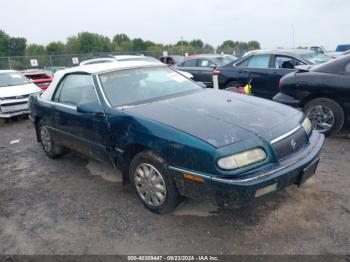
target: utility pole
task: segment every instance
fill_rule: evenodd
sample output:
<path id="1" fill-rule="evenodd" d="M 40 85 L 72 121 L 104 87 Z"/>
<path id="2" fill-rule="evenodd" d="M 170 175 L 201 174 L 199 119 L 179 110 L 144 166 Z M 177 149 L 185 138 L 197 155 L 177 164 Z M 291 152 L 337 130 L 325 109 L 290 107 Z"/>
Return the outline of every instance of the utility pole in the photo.
<path id="1" fill-rule="evenodd" d="M 12 70 L 11 60 L 10 57 L 8 57 L 9 69 Z"/>
<path id="2" fill-rule="evenodd" d="M 295 56 L 295 33 L 294 24 L 292 24 L 292 38 L 293 52 Z"/>
<path id="3" fill-rule="evenodd" d="M 184 52 L 183 41 L 183 36 L 181 36 L 181 44 L 182 56 L 184 56 Z"/>

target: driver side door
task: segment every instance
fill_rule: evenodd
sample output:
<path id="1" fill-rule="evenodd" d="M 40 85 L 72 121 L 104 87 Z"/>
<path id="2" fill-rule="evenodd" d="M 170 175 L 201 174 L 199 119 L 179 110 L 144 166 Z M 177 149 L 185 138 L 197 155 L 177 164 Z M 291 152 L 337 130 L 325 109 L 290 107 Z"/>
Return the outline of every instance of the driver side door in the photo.
<path id="1" fill-rule="evenodd" d="M 198 69 L 196 81 L 205 83 L 207 87 L 213 87 L 212 79 L 213 71 L 217 66 L 214 62 L 209 59 L 205 58 L 203 58 L 198 60 Z"/>
<path id="2" fill-rule="evenodd" d="M 109 139 L 110 135 L 108 131 L 108 126 L 107 119 L 99 102 L 93 81 L 92 76 L 85 74 L 69 74 L 62 80 L 54 95 L 53 101 L 54 107 L 54 121 L 57 134 L 57 138 L 61 144 L 68 148 L 72 149 L 81 153 L 102 161 L 109 162 L 109 157 L 107 147 L 109 143 Z M 77 106 L 80 104 L 86 104 L 89 103 L 97 103 L 102 113 L 81 113 L 77 112 Z"/>

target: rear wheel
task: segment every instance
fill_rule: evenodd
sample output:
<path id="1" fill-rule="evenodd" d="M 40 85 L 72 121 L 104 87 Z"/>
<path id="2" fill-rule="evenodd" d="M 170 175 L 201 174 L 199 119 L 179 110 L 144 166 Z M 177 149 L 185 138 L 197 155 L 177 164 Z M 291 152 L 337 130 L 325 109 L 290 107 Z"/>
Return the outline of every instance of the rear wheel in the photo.
<path id="1" fill-rule="evenodd" d="M 63 147 L 56 144 L 52 138 L 49 129 L 46 124 L 42 121 L 40 121 L 38 125 L 38 129 L 40 140 L 42 147 L 47 155 L 51 158 L 57 158 L 64 154 L 64 149 Z"/>
<path id="2" fill-rule="evenodd" d="M 235 81 L 231 81 L 227 83 L 225 87 L 225 90 L 235 92 L 237 92 L 237 88 L 242 86 L 241 85 L 239 82 Z"/>
<path id="3" fill-rule="evenodd" d="M 341 106 L 335 101 L 331 99 L 327 98 L 316 98 L 307 103 L 304 107 L 304 110 L 313 125 L 313 129 L 325 134 L 327 136 L 335 134 L 339 132 L 344 125 L 345 117 L 344 112 Z"/>
<path id="4" fill-rule="evenodd" d="M 171 175 L 168 170 L 163 159 L 151 151 L 145 151 L 136 155 L 131 162 L 129 173 L 132 184 L 139 198 L 147 209 L 158 214 L 163 214 L 172 212 L 183 200 L 179 194 Z"/>
<path id="5" fill-rule="evenodd" d="M 0 127 L 4 126 L 6 122 L 6 118 L 0 118 Z"/>

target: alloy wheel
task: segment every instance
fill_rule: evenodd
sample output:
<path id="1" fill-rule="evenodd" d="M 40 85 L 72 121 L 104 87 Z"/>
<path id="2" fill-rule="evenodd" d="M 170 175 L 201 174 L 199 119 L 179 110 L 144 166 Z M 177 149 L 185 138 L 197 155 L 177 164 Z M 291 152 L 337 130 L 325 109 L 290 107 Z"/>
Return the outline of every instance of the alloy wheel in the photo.
<path id="1" fill-rule="evenodd" d="M 335 117 L 333 112 L 329 107 L 322 105 L 317 105 L 310 108 L 309 112 L 306 113 L 308 117 L 312 123 L 314 129 L 323 133 L 327 132 L 332 128 L 335 123 Z"/>
<path id="2" fill-rule="evenodd" d="M 52 148 L 52 146 L 50 134 L 46 126 L 41 126 L 40 131 L 40 136 L 42 144 L 45 150 L 45 151 L 50 152 Z"/>

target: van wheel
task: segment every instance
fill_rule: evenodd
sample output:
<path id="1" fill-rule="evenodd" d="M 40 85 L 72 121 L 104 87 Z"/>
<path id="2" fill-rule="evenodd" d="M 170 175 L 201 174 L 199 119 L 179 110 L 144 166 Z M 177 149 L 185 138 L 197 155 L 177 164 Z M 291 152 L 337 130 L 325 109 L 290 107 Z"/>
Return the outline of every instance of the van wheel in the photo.
<path id="1" fill-rule="evenodd" d="M 137 154 L 131 162 L 129 170 L 130 180 L 132 183 L 134 189 L 145 207 L 154 213 L 163 214 L 172 212 L 183 200 L 183 199 L 178 192 L 173 179 L 167 168 L 163 159 L 151 151 L 147 150 Z"/>
<path id="2" fill-rule="evenodd" d="M 57 158 L 63 155 L 64 151 L 64 148 L 61 146 L 56 145 L 51 136 L 49 129 L 44 123 L 43 121 L 40 121 L 38 125 L 38 129 L 40 140 L 42 147 L 47 155 L 48 156 L 51 158 Z"/>
<path id="3" fill-rule="evenodd" d="M 345 118 L 344 110 L 342 108 L 338 103 L 331 99 L 325 98 L 316 98 L 307 103 L 304 107 L 304 110 L 313 125 L 314 130 L 316 130 L 326 135 L 326 136 L 333 135 L 339 132 L 342 128 L 344 124 Z"/>

